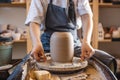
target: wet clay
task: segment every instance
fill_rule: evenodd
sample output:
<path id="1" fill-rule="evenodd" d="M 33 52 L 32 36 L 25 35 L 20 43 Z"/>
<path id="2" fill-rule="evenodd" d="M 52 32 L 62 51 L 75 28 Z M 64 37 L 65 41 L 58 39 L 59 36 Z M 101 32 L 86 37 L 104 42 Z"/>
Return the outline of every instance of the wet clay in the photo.
<path id="1" fill-rule="evenodd" d="M 50 49 L 51 57 L 54 62 L 66 63 L 67 62 L 72 62 L 73 57 L 74 53 L 74 46 L 73 37 L 71 33 L 69 32 L 54 32 L 51 37 L 50 42 Z"/>

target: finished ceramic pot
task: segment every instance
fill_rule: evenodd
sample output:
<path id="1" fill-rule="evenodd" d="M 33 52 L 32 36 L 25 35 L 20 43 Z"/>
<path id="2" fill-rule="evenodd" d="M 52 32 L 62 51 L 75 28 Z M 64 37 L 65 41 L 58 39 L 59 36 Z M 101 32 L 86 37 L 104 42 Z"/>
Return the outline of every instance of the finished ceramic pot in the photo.
<path id="1" fill-rule="evenodd" d="M 74 53 L 74 42 L 72 34 L 69 32 L 54 32 L 51 37 L 50 42 L 50 49 L 51 57 L 54 62 L 66 63 L 67 62 L 72 62 L 73 57 Z"/>

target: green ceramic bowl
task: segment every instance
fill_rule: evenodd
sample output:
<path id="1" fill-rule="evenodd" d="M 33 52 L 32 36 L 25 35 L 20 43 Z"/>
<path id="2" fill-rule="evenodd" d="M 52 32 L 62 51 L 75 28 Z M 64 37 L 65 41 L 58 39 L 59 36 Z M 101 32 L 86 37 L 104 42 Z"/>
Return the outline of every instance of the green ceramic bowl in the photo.
<path id="1" fill-rule="evenodd" d="M 9 64 L 12 59 L 12 45 L 0 45 L 0 66 L 2 66 L 8 64 Z"/>

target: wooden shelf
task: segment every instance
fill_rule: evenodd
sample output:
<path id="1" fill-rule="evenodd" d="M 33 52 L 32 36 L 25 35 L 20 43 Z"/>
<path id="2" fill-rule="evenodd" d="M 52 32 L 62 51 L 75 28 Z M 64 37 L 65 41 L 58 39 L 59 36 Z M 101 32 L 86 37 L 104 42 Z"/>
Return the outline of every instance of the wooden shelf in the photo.
<path id="1" fill-rule="evenodd" d="M 105 39 L 103 40 L 99 40 L 99 42 L 111 42 L 113 40 L 109 39 Z"/>
<path id="2" fill-rule="evenodd" d="M 15 40 L 14 43 L 18 43 L 25 42 L 28 40 Z"/>
<path id="3" fill-rule="evenodd" d="M 26 3 L 14 2 L 10 3 L 0 3 L 0 7 L 26 7 Z"/>
<path id="4" fill-rule="evenodd" d="M 112 8 L 120 8 L 120 5 L 116 5 L 111 3 L 99 3 L 99 7 L 103 7 Z"/>

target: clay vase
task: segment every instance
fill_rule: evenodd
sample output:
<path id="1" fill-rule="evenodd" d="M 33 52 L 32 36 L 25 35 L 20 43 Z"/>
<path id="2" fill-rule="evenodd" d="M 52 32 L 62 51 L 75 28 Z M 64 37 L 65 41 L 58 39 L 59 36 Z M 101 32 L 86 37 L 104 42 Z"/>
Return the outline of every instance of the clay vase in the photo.
<path id="1" fill-rule="evenodd" d="M 50 50 L 52 61 L 56 62 L 65 63 L 72 62 L 72 61 L 74 54 L 74 42 L 72 34 L 69 32 L 54 32 L 51 37 L 50 42 Z"/>

